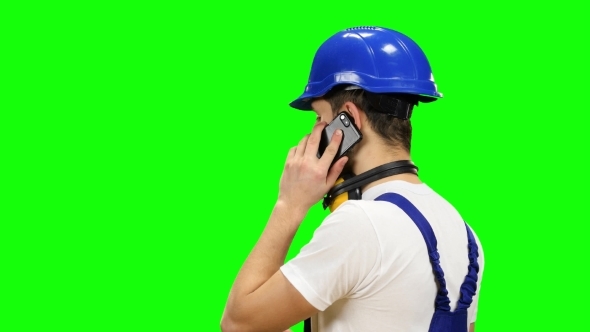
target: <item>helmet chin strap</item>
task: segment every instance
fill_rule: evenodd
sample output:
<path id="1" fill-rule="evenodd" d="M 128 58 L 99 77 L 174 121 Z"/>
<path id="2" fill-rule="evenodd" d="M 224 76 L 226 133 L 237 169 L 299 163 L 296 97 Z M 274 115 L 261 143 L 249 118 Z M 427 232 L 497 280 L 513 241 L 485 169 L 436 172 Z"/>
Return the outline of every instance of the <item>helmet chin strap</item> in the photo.
<path id="1" fill-rule="evenodd" d="M 328 192 L 323 201 L 323 208 L 325 209 L 329 207 L 332 212 L 338 206 L 334 206 L 335 202 L 339 205 L 348 199 L 362 199 L 361 187 L 368 184 L 383 178 L 390 176 L 407 173 L 417 174 L 418 168 L 410 160 L 402 160 L 389 163 L 376 167 L 359 175 L 355 176 L 350 174 L 344 174 L 342 178 L 337 181 L 335 186 Z"/>

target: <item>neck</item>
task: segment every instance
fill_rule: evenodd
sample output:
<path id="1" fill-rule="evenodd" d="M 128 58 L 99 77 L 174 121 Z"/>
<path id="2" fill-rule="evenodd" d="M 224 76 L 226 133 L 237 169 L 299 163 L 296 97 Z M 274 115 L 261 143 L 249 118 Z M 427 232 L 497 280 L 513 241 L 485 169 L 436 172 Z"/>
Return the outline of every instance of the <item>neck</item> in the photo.
<path id="1" fill-rule="evenodd" d="M 411 160 L 410 154 L 402 150 L 393 150 L 390 148 L 381 148 L 367 149 L 361 149 L 357 155 L 356 153 L 352 162 L 352 171 L 357 175 L 361 174 L 374 168 L 391 162 L 406 160 Z M 383 178 L 368 184 L 361 188 L 362 192 L 380 184 L 390 181 L 399 180 L 415 184 L 420 184 L 422 183 L 416 174 L 408 173 L 404 173 Z"/>

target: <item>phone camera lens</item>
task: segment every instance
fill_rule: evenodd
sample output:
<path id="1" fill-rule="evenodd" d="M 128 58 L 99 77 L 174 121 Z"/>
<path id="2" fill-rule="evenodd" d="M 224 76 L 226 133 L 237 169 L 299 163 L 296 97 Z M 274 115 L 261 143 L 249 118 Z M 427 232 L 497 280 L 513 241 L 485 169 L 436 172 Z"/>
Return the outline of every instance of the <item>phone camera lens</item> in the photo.
<path id="1" fill-rule="evenodd" d="M 345 114 L 341 114 L 340 117 L 341 122 L 342 122 L 345 127 L 349 127 L 350 123 L 350 122 Z"/>

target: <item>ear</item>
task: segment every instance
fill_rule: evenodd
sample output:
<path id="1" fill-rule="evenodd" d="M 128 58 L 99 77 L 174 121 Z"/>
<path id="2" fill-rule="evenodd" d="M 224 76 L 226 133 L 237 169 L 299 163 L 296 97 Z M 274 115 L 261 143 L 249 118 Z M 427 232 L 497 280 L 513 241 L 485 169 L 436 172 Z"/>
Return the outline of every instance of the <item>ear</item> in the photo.
<path id="1" fill-rule="evenodd" d="M 342 107 L 340 112 L 345 111 L 353 118 L 355 124 L 358 128 L 359 130 L 362 129 L 364 113 L 358 108 L 357 108 L 355 104 L 351 102 L 346 102 Z"/>

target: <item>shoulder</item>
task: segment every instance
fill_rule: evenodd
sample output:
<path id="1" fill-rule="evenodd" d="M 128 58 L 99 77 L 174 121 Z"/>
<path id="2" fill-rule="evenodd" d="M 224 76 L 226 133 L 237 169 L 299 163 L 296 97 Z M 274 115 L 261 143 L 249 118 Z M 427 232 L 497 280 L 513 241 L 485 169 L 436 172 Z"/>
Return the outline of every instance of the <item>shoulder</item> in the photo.
<path id="1" fill-rule="evenodd" d="M 376 213 L 378 214 L 384 212 L 390 213 L 395 206 L 388 202 L 383 201 L 367 200 L 348 200 L 340 205 L 330 216 L 337 215 L 351 215 L 356 217 L 360 217 L 368 219 Z"/>
<path id="2" fill-rule="evenodd" d="M 370 216 L 362 201 L 347 201 L 342 204 L 333 212 L 326 216 L 316 231 L 316 235 L 319 235 L 323 233 L 328 233 L 332 235 L 337 234 L 341 236 L 349 237 L 351 241 L 356 241 L 359 239 L 359 235 L 364 234 L 368 237 L 375 236 L 375 231 L 374 226 Z"/>
<path id="3" fill-rule="evenodd" d="M 385 218 L 390 221 L 406 217 L 405 213 L 395 205 L 385 201 L 363 200 L 350 200 L 345 202 L 326 218 L 324 222 L 338 222 L 343 223 L 355 221 L 365 223 L 374 227 L 376 223 Z"/>
<path id="4" fill-rule="evenodd" d="M 326 228 L 327 227 L 331 228 L 348 229 L 354 230 L 357 232 L 363 231 L 375 233 L 379 220 L 385 217 L 389 219 L 404 214 L 402 213 L 398 214 L 395 207 L 391 203 L 366 200 L 350 200 L 343 203 L 333 212 L 328 215 L 323 221 L 320 227 Z"/>
<path id="5" fill-rule="evenodd" d="M 339 234 L 340 240 L 344 239 L 353 243 L 361 242 L 366 243 L 370 241 L 380 248 L 384 232 L 392 233 L 386 230 L 392 227 L 399 227 L 399 223 L 407 223 L 407 216 L 398 208 L 392 204 L 387 202 L 366 200 L 349 200 L 340 205 L 337 209 L 326 217 L 316 231 L 315 236 L 320 238 L 333 237 L 334 234 Z"/>

